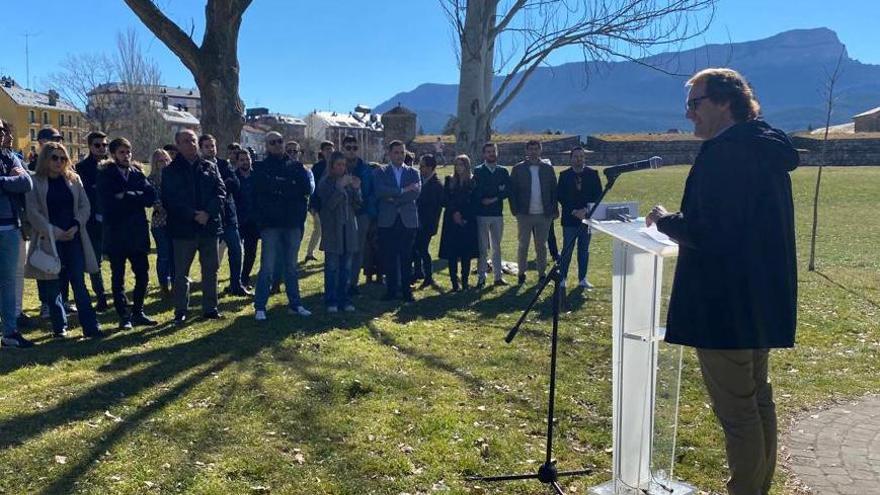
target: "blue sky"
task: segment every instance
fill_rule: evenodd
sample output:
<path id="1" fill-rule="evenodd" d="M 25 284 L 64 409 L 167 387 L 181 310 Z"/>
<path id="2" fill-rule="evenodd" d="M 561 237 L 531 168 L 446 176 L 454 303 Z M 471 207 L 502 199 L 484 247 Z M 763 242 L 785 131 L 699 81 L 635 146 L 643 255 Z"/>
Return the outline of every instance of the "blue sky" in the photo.
<path id="1" fill-rule="evenodd" d="M 314 109 L 348 111 L 357 104 L 376 105 L 400 91 L 408 91 L 425 82 L 457 83 L 457 70 L 448 23 L 437 0 L 255 0 L 245 15 L 240 37 L 241 95 L 247 106 L 267 106 L 273 111 L 302 115 Z M 67 53 L 114 52 L 115 32 L 133 27 L 142 33 L 142 42 L 161 67 L 164 83 L 174 86 L 194 86 L 192 78 L 176 57 L 143 26 L 121 0 L 44 0 L 36 11 L 32 0 L 0 0 L 0 9 L 6 19 L 3 32 L 5 49 L 0 57 L 0 72 L 25 82 L 25 33 L 30 32 L 30 70 L 32 87 L 46 89 L 41 83 Z M 716 18 L 709 32 L 691 45 L 760 39 L 789 29 L 825 26 L 834 30 L 848 47 L 850 56 L 867 63 L 880 64 L 876 19 L 880 18 L 880 2 L 874 0 L 733 0 L 720 0 Z M 204 11 L 203 0 L 156 0 L 161 8 L 181 26 L 195 25 L 195 41 L 200 42 Z M 578 60 L 576 52 L 555 56 L 553 64 Z"/>

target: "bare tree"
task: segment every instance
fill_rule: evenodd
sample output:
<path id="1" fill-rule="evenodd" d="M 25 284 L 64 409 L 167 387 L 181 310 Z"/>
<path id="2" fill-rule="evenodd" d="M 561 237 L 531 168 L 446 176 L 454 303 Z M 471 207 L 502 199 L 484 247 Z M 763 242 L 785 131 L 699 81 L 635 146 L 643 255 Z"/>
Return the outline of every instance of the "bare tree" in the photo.
<path id="1" fill-rule="evenodd" d="M 114 116 L 106 107 L 100 106 L 96 108 L 89 105 L 89 93 L 94 89 L 100 86 L 112 83 L 118 80 L 115 61 L 105 53 L 89 53 L 85 54 L 68 54 L 59 65 L 59 70 L 50 74 L 45 85 L 58 91 L 66 100 L 70 102 L 86 115 L 92 128 L 100 131 L 108 132 L 116 126 Z"/>
<path id="2" fill-rule="evenodd" d="M 481 144 L 489 139 L 492 122 L 516 97 L 534 71 L 545 63 L 551 54 L 566 47 L 579 48 L 587 61 L 629 60 L 651 66 L 644 59 L 656 48 L 678 44 L 703 33 L 713 17 L 716 0 L 440 0 L 454 31 L 460 67 L 458 107 L 457 151 L 478 157 Z M 499 85 L 493 84 L 496 73 L 501 76 Z"/>
<path id="3" fill-rule="evenodd" d="M 842 49 L 833 72 L 828 73 L 826 68 L 826 79 L 823 93 L 826 101 L 826 117 L 821 156 L 820 162 L 817 175 L 813 201 L 813 213 L 810 246 L 810 254 L 808 266 L 808 271 L 815 271 L 815 258 L 818 227 L 819 200 L 822 175 L 824 166 L 828 164 L 828 151 L 829 135 L 834 105 L 836 97 L 835 92 L 835 86 L 841 74 L 841 66 L 845 56 L 845 48 Z"/>
<path id="4" fill-rule="evenodd" d="M 152 0 L 124 0 L 141 20 L 181 61 L 191 72 L 201 93 L 202 105 L 201 123 L 203 130 L 214 135 L 221 146 L 238 140 L 243 123 L 244 105 L 239 96 L 239 65 L 237 55 L 238 37 L 243 15 L 253 0 L 207 0 L 205 11 L 205 31 L 200 47 L 176 24 L 167 17 Z"/>
<path id="5" fill-rule="evenodd" d="M 114 69 L 119 78 L 121 98 L 110 105 L 98 105 L 111 115 L 118 126 L 110 131 L 128 138 L 132 142 L 133 150 L 142 161 L 154 149 L 170 141 L 170 131 L 159 110 L 163 108 L 162 97 L 160 93 L 161 73 L 156 63 L 145 55 L 135 29 L 130 29 L 124 33 L 117 33 L 117 56 L 114 62 Z"/>

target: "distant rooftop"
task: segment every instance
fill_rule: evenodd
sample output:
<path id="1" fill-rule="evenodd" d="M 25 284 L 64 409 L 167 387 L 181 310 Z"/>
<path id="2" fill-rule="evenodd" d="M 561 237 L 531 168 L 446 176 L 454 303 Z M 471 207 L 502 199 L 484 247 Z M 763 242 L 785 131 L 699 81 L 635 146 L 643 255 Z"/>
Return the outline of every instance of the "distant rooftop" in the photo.
<path id="1" fill-rule="evenodd" d="M 186 88 L 162 86 L 157 86 L 155 92 L 161 95 L 170 97 L 200 99 L 200 93 L 198 89 L 194 88 Z M 125 85 L 120 82 L 112 82 L 99 85 L 89 92 L 89 95 L 100 93 L 126 93 Z"/>
<path id="2" fill-rule="evenodd" d="M 22 106 L 49 109 L 79 112 L 79 110 L 72 104 L 59 96 L 55 105 L 49 103 L 49 95 L 20 87 L 15 81 L 10 78 L 4 78 L 0 87 L 15 103 Z"/>
<path id="3" fill-rule="evenodd" d="M 364 128 L 376 130 L 383 129 L 379 114 L 356 112 L 346 113 L 342 113 L 323 111 L 316 111 L 305 118 L 311 118 L 321 120 L 327 125 L 333 127 Z"/>
<path id="4" fill-rule="evenodd" d="M 880 114 L 880 107 L 876 107 L 876 108 L 871 109 L 856 115 L 852 118 L 856 118 L 868 116 Z"/>

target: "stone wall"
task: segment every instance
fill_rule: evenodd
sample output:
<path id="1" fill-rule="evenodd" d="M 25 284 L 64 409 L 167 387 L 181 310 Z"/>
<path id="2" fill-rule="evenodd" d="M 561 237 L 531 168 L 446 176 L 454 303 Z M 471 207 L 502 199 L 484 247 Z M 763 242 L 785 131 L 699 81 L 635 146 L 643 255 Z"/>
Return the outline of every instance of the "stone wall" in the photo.
<path id="1" fill-rule="evenodd" d="M 589 136 L 585 147 L 592 152 L 587 155 L 588 164 L 605 166 L 632 162 L 647 159 L 653 156 L 661 156 L 665 165 L 686 164 L 692 164 L 700 150 L 701 141 L 686 137 L 677 140 L 666 138 L 662 140 L 634 140 L 606 139 L 601 136 Z"/>
<path id="2" fill-rule="evenodd" d="M 837 137 L 828 140 L 828 160 L 827 165 L 840 166 L 875 166 L 880 165 L 880 133 L 874 133 L 877 137 L 854 137 L 849 138 Z M 793 145 L 801 151 L 801 164 L 809 166 L 821 165 L 823 140 L 804 136 L 792 136 Z"/>

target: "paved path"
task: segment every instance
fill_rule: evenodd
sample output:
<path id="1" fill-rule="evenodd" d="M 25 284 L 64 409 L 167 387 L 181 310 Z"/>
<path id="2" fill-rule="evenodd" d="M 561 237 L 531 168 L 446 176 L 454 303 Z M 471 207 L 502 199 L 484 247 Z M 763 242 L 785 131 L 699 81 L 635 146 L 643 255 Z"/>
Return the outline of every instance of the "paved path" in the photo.
<path id="1" fill-rule="evenodd" d="M 870 396 L 856 403 L 836 406 L 820 412 L 808 415 L 796 422 L 784 443 L 790 456 L 788 464 L 796 477 L 817 495 L 863 495 L 880 494 L 880 396 Z"/>

